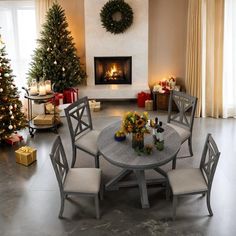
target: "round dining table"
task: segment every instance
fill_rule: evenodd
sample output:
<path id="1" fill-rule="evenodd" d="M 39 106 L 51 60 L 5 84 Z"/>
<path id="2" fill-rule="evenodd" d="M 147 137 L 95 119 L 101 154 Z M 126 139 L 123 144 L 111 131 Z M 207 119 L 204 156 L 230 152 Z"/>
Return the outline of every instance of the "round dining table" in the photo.
<path id="1" fill-rule="evenodd" d="M 179 134 L 171 127 L 163 123 L 164 133 L 164 148 L 161 152 L 155 148 L 152 134 L 146 134 L 144 137 L 144 143 L 147 144 L 153 145 L 153 149 L 150 155 L 142 153 L 137 153 L 132 147 L 132 134 L 126 136 L 126 139 L 123 141 L 116 141 L 114 137 L 115 132 L 120 129 L 121 125 L 121 121 L 116 121 L 102 130 L 98 138 L 97 145 L 100 153 L 107 161 L 116 166 L 122 168 L 122 171 L 116 176 L 109 181 L 105 186 L 105 190 L 117 190 L 121 187 L 128 187 L 138 185 L 140 193 L 141 202 L 142 208 L 150 208 L 148 197 L 147 188 L 147 184 L 151 183 L 158 182 L 162 183 L 167 181 L 167 176 L 166 172 L 162 169 L 160 167 L 165 164 L 172 161 L 172 168 L 174 169 L 176 165 L 176 157 L 179 150 L 181 146 L 181 140 Z M 164 178 L 152 180 L 145 180 L 145 170 L 154 170 L 163 176 Z M 137 180 L 133 181 L 122 181 L 125 177 L 131 174 L 133 172 L 135 175 Z"/>

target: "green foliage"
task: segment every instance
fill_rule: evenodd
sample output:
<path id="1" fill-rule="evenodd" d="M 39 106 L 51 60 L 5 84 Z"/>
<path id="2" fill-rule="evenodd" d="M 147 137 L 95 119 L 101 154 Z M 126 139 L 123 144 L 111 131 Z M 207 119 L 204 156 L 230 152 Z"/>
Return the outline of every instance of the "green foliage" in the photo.
<path id="1" fill-rule="evenodd" d="M 67 30 L 68 24 L 66 20 L 65 13 L 59 4 L 54 3 L 47 13 L 46 17 L 46 21 L 40 34 L 40 38 L 38 40 L 38 45 L 36 49 L 30 66 L 31 66 L 28 73 L 29 77 L 29 81 L 36 79 L 37 81 L 50 79 L 55 85 L 54 88 L 55 91 L 60 92 L 66 88 L 78 85 L 87 76 L 81 66 L 79 56 L 78 58 L 76 50 L 71 33 L 71 32 Z"/>
<path id="2" fill-rule="evenodd" d="M 14 77 L 12 74 L 12 70 L 10 67 L 10 61 L 6 57 L 7 55 L 5 51 L 5 45 L 2 43 L 0 35 L 0 141 L 10 136 L 13 132 L 21 129 L 26 127 L 26 119 L 24 115 L 21 111 L 22 105 L 21 101 L 19 99 L 19 94 L 16 87 L 14 83 Z"/>
<path id="3" fill-rule="evenodd" d="M 133 22 L 133 13 L 132 8 L 128 5 L 130 4 L 125 3 L 124 0 L 109 0 L 103 7 L 100 13 L 100 14 L 102 25 L 106 30 L 114 34 L 116 34 L 123 33 L 126 29 L 130 27 Z M 114 14 L 116 13 L 120 13 L 121 17 L 121 19 L 119 20 L 115 20 L 114 18 Z"/>

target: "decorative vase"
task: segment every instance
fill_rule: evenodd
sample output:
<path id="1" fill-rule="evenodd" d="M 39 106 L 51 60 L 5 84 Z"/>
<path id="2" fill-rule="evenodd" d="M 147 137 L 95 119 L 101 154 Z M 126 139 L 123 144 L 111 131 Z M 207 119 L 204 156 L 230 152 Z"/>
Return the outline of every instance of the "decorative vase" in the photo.
<path id="1" fill-rule="evenodd" d="M 144 145 L 144 134 L 142 133 L 132 133 L 132 148 L 135 149 L 143 149 Z"/>

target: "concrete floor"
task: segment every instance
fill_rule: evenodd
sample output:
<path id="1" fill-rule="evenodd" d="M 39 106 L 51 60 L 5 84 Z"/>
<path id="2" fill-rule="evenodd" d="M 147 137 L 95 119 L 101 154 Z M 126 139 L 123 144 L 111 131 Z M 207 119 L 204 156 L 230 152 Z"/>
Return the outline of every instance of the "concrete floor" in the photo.
<path id="1" fill-rule="evenodd" d="M 209 218 L 205 200 L 200 196 L 181 197 L 177 210 L 177 218 L 175 222 L 171 221 L 171 201 L 165 200 L 165 190 L 155 187 L 148 188 L 151 209 L 141 209 L 138 188 L 123 188 L 118 191 L 106 192 L 105 197 L 101 204 L 101 212 L 102 216 L 100 220 L 95 219 L 94 205 L 92 199 L 81 197 L 73 198 L 65 203 L 64 219 L 58 219 L 58 215 L 60 204 L 59 192 L 55 176 L 49 158 L 49 154 L 55 134 L 51 132 L 37 132 L 34 138 L 29 137 L 28 130 L 23 131 L 24 142 L 13 147 L 1 145 L 0 150 L 0 236 L 48 236 L 101 235 L 209 235 L 222 235 L 226 236 L 236 235 L 236 226 L 234 216 L 236 211 L 235 194 L 236 173 L 235 169 L 236 163 L 236 119 L 224 119 L 201 118 L 195 119 L 193 135 L 193 144 L 194 157 L 177 160 L 177 168 L 193 166 L 198 166 L 205 138 L 208 132 L 212 133 L 218 145 L 221 155 L 212 188 L 212 205 L 214 216 Z M 94 127 L 100 130 L 108 124 L 120 118 L 125 110 L 141 110 L 133 102 L 104 102 L 102 111 L 93 113 L 93 119 Z M 23 145 L 28 145 L 38 148 L 38 161 L 29 167 L 25 167 L 15 163 L 14 150 Z M 61 136 L 70 162 L 71 158 L 71 147 L 68 129 L 65 119 L 63 117 L 63 125 L 58 131 Z M 101 158 L 101 167 L 103 171 L 105 183 L 120 170 Z M 85 167 L 94 167 L 93 158 L 83 153 L 79 153 L 76 166 Z M 166 112 L 150 112 L 151 117 L 158 115 L 162 121 L 166 121 Z M 187 153 L 187 144 L 181 150 L 180 155 Z M 163 168 L 167 171 L 172 165 L 168 164 Z M 151 172 L 146 177 L 155 175 Z"/>

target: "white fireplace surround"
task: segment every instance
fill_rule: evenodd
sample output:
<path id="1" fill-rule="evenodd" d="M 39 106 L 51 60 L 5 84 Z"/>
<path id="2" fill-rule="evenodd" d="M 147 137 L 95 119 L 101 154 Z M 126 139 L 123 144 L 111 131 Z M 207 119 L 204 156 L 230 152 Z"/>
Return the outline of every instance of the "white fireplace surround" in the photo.
<path id="1" fill-rule="evenodd" d="M 124 33 L 115 35 L 108 32 L 102 27 L 100 19 L 100 11 L 107 1 L 108 0 L 91 0 L 87 1 L 84 1 L 85 19 L 85 37 L 86 59 L 87 86 L 80 86 L 80 96 L 88 96 L 89 98 L 100 99 L 124 99 L 135 98 L 140 91 L 145 91 L 149 89 L 148 84 L 148 0 L 124 0 L 132 7 L 134 14 L 134 21 L 130 28 L 125 31 Z M 132 85 L 95 85 L 94 62 L 94 57 L 103 57 L 112 56 L 132 56 Z"/>

